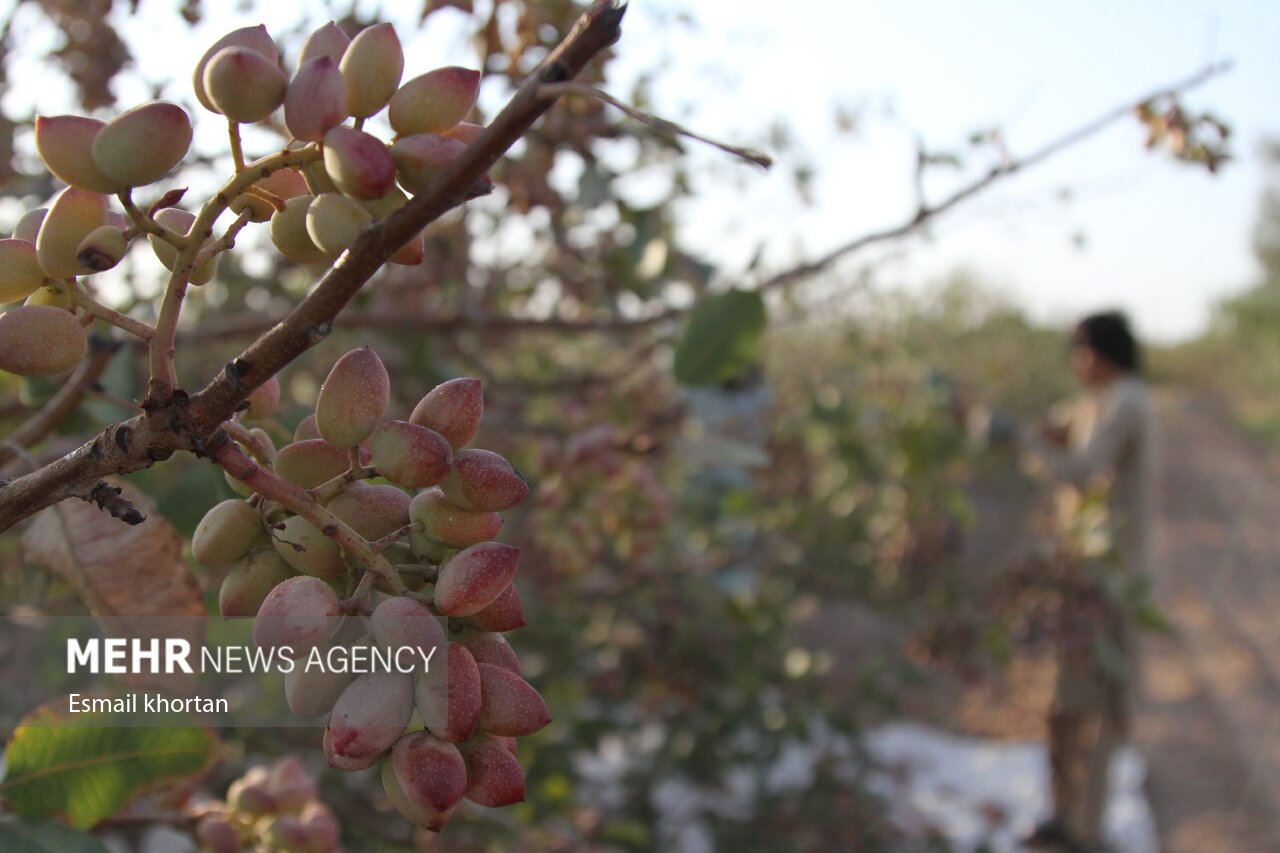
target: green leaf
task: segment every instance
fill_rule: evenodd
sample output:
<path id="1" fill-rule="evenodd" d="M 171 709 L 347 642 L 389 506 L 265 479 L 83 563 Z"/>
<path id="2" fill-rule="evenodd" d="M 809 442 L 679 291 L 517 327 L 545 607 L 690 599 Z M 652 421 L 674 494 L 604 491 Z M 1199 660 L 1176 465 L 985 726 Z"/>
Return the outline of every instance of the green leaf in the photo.
<path id="1" fill-rule="evenodd" d="M 19 819 L 0 822 L 0 849 L 12 853 L 107 853 L 107 848 L 94 837 L 57 823 L 47 822 L 37 823 Z"/>
<path id="2" fill-rule="evenodd" d="M 215 739 L 209 730 L 202 728 L 97 727 L 58 723 L 47 708 L 39 710 L 20 724 L 5 753 L 5 776 L 0 792 L 17 813 L 29 818 L 46 818 L 61 814 L 75 827 L 85 829 L 112 815 L 137 794 L 167 779 L 201 774 L 215 758 Z"/>
<path id="3" fill-rule="evenodd" d="M 732 290 L 707 297 L 693 309 L 675 350 L 675 372 L 677 380 L 686 385 L 702 386 L 723 384 L 739 377 L 758 363 L 760 355 L 760 345 L 766 322 L 765 306 L 762 295 L 756 291 Z"/>

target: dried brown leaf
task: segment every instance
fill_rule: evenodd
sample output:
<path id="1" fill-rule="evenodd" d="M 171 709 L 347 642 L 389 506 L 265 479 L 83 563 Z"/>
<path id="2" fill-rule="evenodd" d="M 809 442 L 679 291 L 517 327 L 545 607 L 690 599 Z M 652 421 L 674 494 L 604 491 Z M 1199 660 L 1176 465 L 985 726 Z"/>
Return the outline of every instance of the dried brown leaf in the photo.
<path id="1" fill-rule="evenodd" d="M 175 528 L 156 512 L 152 500 L 132 486 L 120 482 L 125 497 L 147 515 L 146 521 L 133 527 L 122 523 L 89 503 L 78 500 L 66 500 L 37 514 L 21 536 L 25 560 L 57 573 L 75 588 L 86 606 L 108 636 L 145 639 L 172 637 L 187 639 L 196 650 L 204 638 L 204 604 L 199 582 L 182 557 L 182 538 Z M 127 680 L 132 684 L 186 694 L 195 687 L 195 677 L 178 673 L 130 676 Z"/>

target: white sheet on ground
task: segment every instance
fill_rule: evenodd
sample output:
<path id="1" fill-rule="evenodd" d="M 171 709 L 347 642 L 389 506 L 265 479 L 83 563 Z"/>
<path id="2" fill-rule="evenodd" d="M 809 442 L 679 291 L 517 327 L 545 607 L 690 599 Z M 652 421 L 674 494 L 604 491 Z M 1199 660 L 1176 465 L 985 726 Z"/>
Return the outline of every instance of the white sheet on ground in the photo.
<path id="1" fill-rule="evenodd" d="M 880 768 L 872 775 L 871 784 L 893 806 L 895 822 L 910 830 L 936 829 L 960 851 L 971 851 L 985 842 L 992 851 L 1018 851 L 1018 841 L 1049 813 L 1047 750 L 1042 743 L 1004 743 L 958 736 L 917 724 L 893 723 L 870 731 L 863 742 Z M 1105 822 L 1109 843 L 1123 853 L 1156 853 L 1159 847 L 1153 818 L 1142 789 L 1146 765 L 1133 749 L 1119 751 L 1111 767 L 1111 795 Z"/>

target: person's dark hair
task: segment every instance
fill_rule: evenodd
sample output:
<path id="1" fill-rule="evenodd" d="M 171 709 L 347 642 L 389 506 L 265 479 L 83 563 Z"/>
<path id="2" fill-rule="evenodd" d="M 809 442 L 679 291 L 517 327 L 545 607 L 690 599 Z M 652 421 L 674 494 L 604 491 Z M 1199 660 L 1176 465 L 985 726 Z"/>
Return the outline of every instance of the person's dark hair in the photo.
<path id="1" fill-rule="evenodd" d="M 1078 323 L 1071 338 L 1073 344 L 1086 346 L 1119 369 L 1129 372 L 1139 372 L 1141 362 L 1139 348 L 1130 328 L 1127 317 L 1119 311 L 1108 311 L 1087 316 Z"/>

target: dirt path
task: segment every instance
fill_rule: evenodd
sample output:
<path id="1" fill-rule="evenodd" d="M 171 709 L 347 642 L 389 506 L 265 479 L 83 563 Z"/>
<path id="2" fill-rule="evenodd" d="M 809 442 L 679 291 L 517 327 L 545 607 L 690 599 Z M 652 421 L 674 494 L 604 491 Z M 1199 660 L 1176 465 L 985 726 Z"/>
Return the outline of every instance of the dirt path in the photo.
<path id="1" fill-rule="evenodd" d="M 1164 401 L 1159 476 L 1159 510 L 1152 570 L 1155 597 L 1175 627 L 1173 638 L 1147 640 L 1144 650 L 1144 694 L 1135 734 L 1149 764 L 1149 796 L 1166 850 L 1172 853 L 1211 851 L 1280 851 L 1280 476 L 1269 453 L 1240 431 L 1222 405 L 1202 397 L 1178 397 Z"/>

